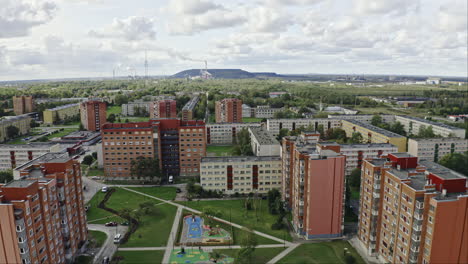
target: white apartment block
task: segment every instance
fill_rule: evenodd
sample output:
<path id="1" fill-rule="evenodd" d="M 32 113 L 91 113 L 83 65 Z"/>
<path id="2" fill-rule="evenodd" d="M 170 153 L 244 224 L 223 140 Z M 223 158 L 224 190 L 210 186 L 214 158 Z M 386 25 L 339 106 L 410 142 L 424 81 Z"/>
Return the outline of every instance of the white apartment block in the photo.
<path id="1" fill-rule="evenodd" d="M 59 152 L 63 150 L 63 146 L 60 144 L 36 143 L 31 143 L 29 144 L 4 144 L 0 145 L 0 170 L 6 170 L 13 169 L 23 164 L 39 157 L 47 153 L 52 152 Z"/>
<path id="2" fill-rule="evenodd" d="M 281 171 L 281 158 L 278 156 L 264 156 L 260 157 L 254 156 L 241 156 L 237 157 L 206 157 L 202 158 L 200 166 L 201 170 L 200 177 L 200 182 L 202 187 L 207 190 L 220 191 L 226 194 L 233 194 L 238 193 L 243 194 L 247 194 L 251 192 L 256 193 L 266 193 L 270 190 L 275 189 L 281 189 L 282 176 Z"/>
<path id="3" fill-rule="evenodd" d="M 237 134 L 240 131 L 244 128 L 248 129 L 250 127 L 261 127 L 261 123 L 255 123 L 210 123 L 206 124 L 206 131 L 207 141 L 206 141 L 208 145 L 231 145 L 233 144 Z"/>
<path id="4" fill-rule="evenodd" d="M 325 133 L 329 128 L 337 128 L 341 127 L 341 119 L 331 118 L 313 118 L 309 119 L 305 118 L 300 118 L 296 119 L 267 119 L 267 129 L 275 135 L 275 136 L 279 134 L 280 129 L 284 128 L 290 130 L 294 130 L 300 127 L 307 127 L 312 126 L 312 130 L 318 130 L 318 125 L 322 125 Z"/>
<path id="5" fill-rule="evenodd" d="M 421 127 L 426 127 L 432 126 L 434 133 L 439 135 L 443 137 L 454 137 L 465 138 L 465 129 L 451 126 L 445 124 L 410 116 L 395 116 L 395 121 L 399 122 L 404 125 L 405 131 L 409 134 L 414 134 L 414 135 L 418 134 Z"/>
<path id="6" fill-rule="evenodd" d="M 420 159 L 428 160 L 436 162 L 440 160 L 440 158 L 447 154 L 452 153 L 462 153 L 468 150 L 468 139 L 456 138 L 413 138 L 408 140 L 408 151 L 411 155 L 416 156 Z"/>
<path id="7" fill-rule="evenodd" d="M 135 111 L 137 108 L 143 109 L 145 110 L 149 117 L 149 106 L 151 102 L 139 102 L 135 101 L 127 104 L 122 104 L 122 115 L 125 116 L 133 116 L 135 115 Z"/>
<path id="8" fill-rule="evenodd" d="M 371 121 L 374 115 L 328 115 L 328 119 L 329 118 L 344 120 L 354 120 L 366 123 L 371 123 Z M 395 122 L 395 116 L 393 115 L 379 115 L 384 123 L 391 123 Z"/>
<path id="9" fill-rule="evenodd" d="M 261 127 L 261 128 L 250 127 L 249 130 L 251 140 L 251 144 L 252 150 L 255 156 L 279 156 L 281 152 L 281 145 L 272 133 Z"/>
<path id="10" fill-rule="evenodd" d="M 258 106 L 254 109 L 256 118 L 273 118 L 275 114 L 275 113 L 280 112 L 284 110 L 284 108 L 271 108 L 270 106 L 264 105 L 266 106 Z"/>

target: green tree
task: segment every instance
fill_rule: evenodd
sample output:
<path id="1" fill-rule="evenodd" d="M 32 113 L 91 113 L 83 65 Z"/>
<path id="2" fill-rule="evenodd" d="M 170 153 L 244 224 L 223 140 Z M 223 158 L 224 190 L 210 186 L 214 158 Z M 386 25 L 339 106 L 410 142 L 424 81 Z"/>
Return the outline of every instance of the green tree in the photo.
<path id="1" fill-rule="evenodd" d="M 379 115 L 374 115 L 371 120 L 371 124 L 375 126 L 378 126 L 382 124 L 383 122 L 383 120 L 381 116 Z"/>
<path id="2" fill-rule="evenodd" d="M 93 156 L 89 155 L 86 155 L 83 159 L 82 164 L 88 165 L 88 166 L 92 164 L 94 159 L 93 160 Z"/>
<path id="3" fill-rule="evenodd" d="M 285 128 L 281 128 L 283 129 L 280 129 L 278 136 L 276 137 L 278 141 L 280 141 L 281 143 L 282 138 L 288 135 L 289 131 L 289 130 Z"/>
<path id="4" fill-rule="evenodd" d="M 38 127 L 39 126 L 39 122 L 38 124 L 33 118 L 30 123 L 30 127 L 33 128 Z"/>
<path id="5" fill-rule="evenodd" d="M 357 168 L 354 168 L 348 178 L 349 180 L 349 185 L 353 187 L 358 188 L 360 187 L 361 175 L 361 169 Z"/>
<path id="6" fill-rule="evenodd" d="M 140 205 L 139 206 L 139 210 L 143 213 L 142 214 L 148 215 L 152 215 L 153 216 L 157 214 L 157 208 L 153 202 L 149 201 L 138 204 Z"/>
<path id="7" fill-rule="evenodd" d="M 120 94 L 119 94 L 115 96 L 114 103 L 115 105 L 120 106 L 123 104 L 127 104 L 128 102 L 128 97 L 124 95 Z"/>
<path id="8" fill-rule="evenodd" d="M 13 174 L 12 170 L 6 170 L 4 171 L 0 171 L 0 185 L 1 183 L 5 183 L 9 182 L 13 180 Z"/>
<path id="9" fill-rule="evenodd" d="M 349 142 L 354 144 L 358 144 L 363 142 L 363 138 L 361 134 L 362 133 L 357 132 L 353 132 L 351 138 L 350 137 Z"/>
<path id="10" fill-rule="evenodd" d="M 107 117 L 107 121 L 111 123 L 114 123 L 116 121 L 116 117 L 115 114 L 111 113 L 113 114 L 111 114 Z"/>
<path id="11" fill-rule="evenodd" d="M 80 123 L 79 126 L 79 131 L 84 131 L 85 129 L 82 123 Z"/>
<path id="12" fill-rule="evenodd" d="M 161 171 L 159 165 L 159 160 L 155 158 L 139 156 L 135 159 L 131 161 L 130 172 L 133 177 L 142 178 L 140 177 L 149 178 L 155 182 L 160 182 L 161 178 Z"/>
<path id="13" fill-rule="evenodd" d="M 252 259 L 252 255 L 258 243 L 256 236 L 251 229 L 250 229 L 246 227 L 242 228 L 242 232 L 243 231 L 241 235 L 239 245 L 240 243 L 241 249 L 237 255 L 235 263 L 251 263 Z"/>
<path id="14" fill-rule="evenodd" d="M 97 160 L 97 156 L 98 156 L 97 152 L 93 152 L 92 155 L 93 159 Z"/>
<path id="15" fill-rule="evenodd" d="M 249 131 L 245 128 L 243 128 L 237 135 L 235 145 L 233 149 L 233 151 L 234 155 L 243 156 L 252 156 L 253 152 L 251 146 L 251 141 Z"/>
<path id="16" fill-rule="evenodd" d="M 438 136 L 434 133 L 433 128 L 432 126 L 428 126 L 427 129 L 425 126 L 421 126 L 418 133 L 417 137 L 422 138 L 433 138 Z"/>
<path id="17" fill-rule="evenodd" d="M 18 136 L 20 131 L 19 132 L 19 128 L 15 126 L 11 126 L 11 125 L 6 128 L 7 136 L 7 138 L 14 138 Z"/>
<path id="18" fill-rule="evenodd" d="M 213 251 L 209 253 L 210 260 L 214 261 L 215 263 L 222 258 L 222 255 L 218 252 L 220 251 L 214 250 Z"/>
<path id="19" fill-rule="evenodd" d="M 444 166 L 448 168 L 463 174 L 468 177 L 468 151 L 464 153 L 451 153 L 444 156 L 439 160 L 439 163 Z"/>

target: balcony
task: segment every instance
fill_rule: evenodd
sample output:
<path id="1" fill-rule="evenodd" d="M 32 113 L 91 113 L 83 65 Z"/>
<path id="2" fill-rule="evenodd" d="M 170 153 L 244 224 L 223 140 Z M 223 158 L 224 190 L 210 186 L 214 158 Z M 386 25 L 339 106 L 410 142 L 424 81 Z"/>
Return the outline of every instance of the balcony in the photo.
<path id="1" fill-rule="evenodd" d="M 378 216 L 378 210 L 372 210 L 371 213 L 373 216 Z"/>
<path id="2" fill-rule="evenodd" d="M 299 206 L 304 206 L 304 200 L 299 200 Z"/>
<path id="3" fill-rule="evenodd" d="M 418 213 L 416 213 L 415 215 L 414 213 L 414 218 L 417 220 L 423 220 L 423 215 Z"/>
<path id="4" fill-rule="evenodd" d="M 378 191 L 376 190 L 380 191 L 380 184 L 374 184 L 373 186 L 375 191 Z"/>
<path id="5" fill-rule="evenodd" d="M 410 247 L 411 251 L 411 252 L 418 253 L 419 253 L 419 246 L 412 246 Z"/>
<path id="6" fill-rule="evenodd" d="M 424 203 L 419 201 L 416 201 L 416 208 L 419 209 L 424 209 Z"/>
<path id="7" fill-rule="evenodd" d="M 380 198 L 380 193 L 373 192 L 373 198 Z"/>

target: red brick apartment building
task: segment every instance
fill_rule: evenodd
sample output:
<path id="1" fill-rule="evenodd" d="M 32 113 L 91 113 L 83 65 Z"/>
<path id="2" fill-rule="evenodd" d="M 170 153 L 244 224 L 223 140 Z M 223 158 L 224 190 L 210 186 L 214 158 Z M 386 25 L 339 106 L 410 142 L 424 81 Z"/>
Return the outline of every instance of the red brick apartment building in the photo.
<path id="1" fill-rule="evenodd" d="M 201 157 L 206 156 L 206 147 L 205 124 L 203 121 L 182 121 L 178 119 L 158 119 L 147 122 L 143 122 L 120 124 L 105 124 L 101 132 L 103 144 L 103 148 L 104 168 L 106 177 L 125 180 L 132 178 L 131 171 L 131 161 L 141 156 L 146 157 L 157 158 L 160 163 L 160 167 L 164 176 L 190 176 L 199 175 Z"/>
<path id="2" fill-rule="evenodd" d="M 34 102 L 34 100 L 32 96 L 14 96 L 13 99 L 13 103 L 14 111 L 15 115 L 20 115 L 28 113 L 33 112 L 35 107 Z"/>
<path id="3" fill-rule="evenodd" d="M 358 238 L 369 255 L 376 257 L 381 261 L 387 263 L 468 263 L 468 206 L 467 177 L 462 175 L 430 161 L 421 160 L 406 153 L 393 153 L 384 158 L 365 160 L 362 167 L 360 208 Z"/>
<path id="4" fill-rule="evenodd" d="M 153 102 L 151 102 L 149 107 L 150 111 L 150 117 L 151 119 L 156 118 L 154 119 L 161 118 L 177 118 L 177 112 L 176 101 L 174 100 L 167 99 L 165 100 L 161 100 Z"/>
<path id="5" fill-rule="evenodd" d="M 216 123 L 238 123 L 242 122 L 242 100 L 234 98 L 228 98 L 220 101 L 216 101 L 215 107 L 215 111 Z"/>
<path id="6" fill-rule="evenodd" d="M 91 100 L 89 101 L 85 101 L 80 104 L 80 110 L 81 122 L 86 130 L 93 131 L 100 131 L 101 127 L 106 121 L 106 107 L 107 109 L 106 103 L 101 101 L 95 100 Z"/>
<path id="7" fill-rule="evenodd" d="M 80 166 L 79 162 L 69 158 L 67 153 L 48 153 L 17 168 L 15 172 L 15 178 L 21 178 L 0 186 L 0 263 L 64 263 L 71 262 L 79 249 L 87 239 L 86 219 L 83 199 Z"/>
<path id="8" fill-rule="evenodd" d="M 291 210 L 292 214 L 292 224 L 296 233 L 306 239 L 341 237 L 343 231 L 344 209 L 345 181 L 345 156 L 330 150 L 325 150 L 317 152 L 315 144 L 309 142 L 309 137 L 284 137 L 282 144 L 282 191 L 283 199 Z"/>

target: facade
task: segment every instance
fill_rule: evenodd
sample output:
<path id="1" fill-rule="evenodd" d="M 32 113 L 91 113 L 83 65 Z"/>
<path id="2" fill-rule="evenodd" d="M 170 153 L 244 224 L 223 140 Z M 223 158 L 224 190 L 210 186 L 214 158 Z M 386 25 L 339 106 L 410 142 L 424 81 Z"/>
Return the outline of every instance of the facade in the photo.
<path id="1" fill-rule="evenodd" d="M 242 194 L 255 193 L 266 193 L 271 190 L 281 188 L 281 160 L 279 156 L 264 156 L 260 157 L 250 156 L 238 157 L 206 157 L 202 158 L 200 167 L 201 171 L 200 176 L 200 182 L 202 187 L 207 190 L 219 191 L 228 194 L 233 194 L 238 193 Z"/>
<path id="2" fill-rule="evenodd" d="M 13 169 L 18 166 L 37 158 L 47 153 L 52 152 L 58 152 L 63 149 L 60 144 L 38 143 L 33 143 L 29 144 L 4 144 L 0 145 L 0 171 L 5 170 Z"/>
<path id="3" fill-rule="evenodd" d="M 360 209 L 358 232 L 358 239 L 369 255 L 377 257 L 381 262 L 390 263 L 468 263 L 468 254 L 466 250 L 468 244 L 467 229 L 468 199 L 466 183 L 467 178 L 438 164 L 428 161 L 421 160 L 406 153 L 392 153 L 386 158 L 366 160 L 362 166 Z"/>
<path id="4" fill-rule="evenodd" d="M 234 98 L 228 98 L 220 101 L 216 101 L 215 108 L 216 123 L 238 123 L 242 122 L 242 100 Z"/>
<path id="5" fill-rule="evenodd" d="M 468 151 L 468 139 L 456 138 L 412 138 L 408 140 L 408 153 L 421 159 L 430 160 L 436 162 L 442 157 L 448 154 L 453 153 L 462 153 Z"/>
<path id="6" fill-rule="evenodd" d="M 356 132 L 361 134 L 365 142 L 370 143 L 389 143 L 397 146 L 399 152 L 406 152 L 406 137 L 400 135 L 386 130 L 369 124 L 358 121 L 352 120 L 342 120 L 342 128 L 346 133 L 347 136 L 350 137 Z"/>
<path id="7" fill-rule="evenodd" d="M 328 119 L 329 118 L 344 120 L 353 120 L 362 122 L 367 123 L 371 123 L 372 119 L 374 115 L 365 115 L 349 114 L 345 114 L 343 115 L 328 115 Z M 395 122 L 395 116 L 393 115 L 378 115 L 382 118 L 382 122 L 387 123 L 391 123 Z"/>
<path id="8" fill-rule="evenodd" d="M 27 113 L 34 112 L 35 104 L 34 105 L 34 100 L 32 96 L 13 96 L 12 101 L 13 99 L 13 103 L 14 111 L 15 115 L 22 115 Z"/>
<path id="9" fill-rule="evenodd" d="M 125 116 L 137 116 L 137 115 L 148 116 L 150 112 L 150 106 L 151 102 L 136 101 L 126 104 L 122 104 L 122 115 Z M 147 113 L 145 114 L 143 115 L 143 113 Z"/>
<path id="10" fill-rule="evenodd" d="M 279 134 L 280 130 L 284 128 L 290 130 L 294 130 L 301 127 L 311 127 L 310 131 L 311 130 L 318 130 L 319 126 L 323 126 L 325 132 L 331 128 L 337 128 L 341 127 L 341 123 L 340 119 L 330 118 L 310 118 L 312 119 L 304 118 L 300 118 L 296 119 L 267 119 L 267 129 L 275 135 Z"/>
<path id="11" fill-rule="evenodd" d="M 151 102 L 149 107 L 150 109 L 150 117 L 151 119 L 164 118 L 176 118 L 177 116 L 177 112 L 176 101 L 167 99 L 168 100 L 161 100 L 153 102 Z"/>
<path id="12" fill-rule="evenodd" d="M 254 109 L 255 113 L 255 116 L 253 117 L 260 118 L 273 118 L 275 114 L 275 113 L 280 112 L 284 110 L 284 108 L 271 108 L 270 106 L 264 105 L 266 106 L 258 106 Z"/>
<path id="13" fill-rule="evenodd" d="M 357 168 L 361 168 L 364 159 L 375 158 L 379 158 L 383 155 L 398 152 L 398 148 L 391 144 L 381 143 L 359 144 L 340 144 L 333 142 L 321 142 L 317 144 L 317 151 L 331 150 L 346 156 L 346 172 L 345 170 L 346 175 L 350 175 L 353 170 Z"/>
<path id="14" fill-rule="evenodd" d="M 100 131 L 101 126 L 107 121 L 106 118 L 107 117 L 106 112 L 107 107 L 106 103 L 101 101 L 94 100 L 92 101 L 85 101 L 80 104 L 80 110 L 81 122 L 86 130 L 95 131 Z"/>
<path id="15" fill-rule="evenodd" d="M 200 100 L 199 96 L 194 96 L 190 101 L 186 103 L 182 109 L 182 121 L 194 120 L 194 114 L 195 108 Z"/>
<path id="16" fill-rule="evenodd" d="M 230 145 L 234 144 L 236 137 L 237 133 L 244 128 L 247 129 L 250 127 L 261 127 L 261 123 L 256 123 L 250 122 L 248 123 L 208 123 L 206 126 L 206 136 L 207 136 L 206 140 L 208 145 Z"/>
<path id="17" fill-rule="evenodd" d="M 206 146 L 205 123 L 202 121 L 181 121 L 178 119 L 160 119 L 147 122 L 143 122 L 119 124 L 112 124 L 108 123 L 104 125 L 101 132 L 102 136 L 102 146 L 103 160 L 105 176 L 121 180 L 131 179 L 133 177 L 139 177 L 136 175 L 132 176 L 130 171 L 131 165 L 131 161 L 139 157 L 155 158 L 159 160 L 163 177 L 174 176 L 192 176 L 199 175 L 199 166 L 201 157 L 206 156 Z"/>
<path id="18" fill-rule="evenodd" d="M 292 225 L 296 233 L 306 239 L 341 237 L 343 232 L 345 184 L 345 156 L 339 154 L 333 151 L 325 150 L 320 153 L 316 151 L 315 144 L 311 144 L 303 141 L 300 137 L 284 137 L 282 144 L 282 195 L 286 205 L 290 208 L 292 215 Z"/>
<path id="19" fill-rule="evenodd" d="M 279 156 L 281 152 L 281 145 L 272 133 L 261 127 L 259 128 L 249 127 L 248 131 L 249 131 L 251 142 L 252 151 L 255 156 Z"/>
<path id="20" fill-rule="evenodd" d="M 61 121 L 72 118 L 78 117 L 80 114 L 80 110 L 79 103 L 74 103 L 76 104 L 69 104 L 45 110 L 43 113 L 43 120 L 45 124 L 54 124 Z"/>
<path id="21" fill-rule="evenodd" d="M 404 127 L 405 131 L 409 134 L 418 134 L 421 127 L 426 127 L 432 126 L 434 133 L 439 135 L 443 137 L 454 137 L 465 138 L 465 129 L 451 126 L 441 123 L 435 122 L 428 120 L 420 118 L 409 116 L 395 116 L 395 120 L 401 123 Z"/>
<path id="22" fill-rule="evenodd" d="M 30 125 L 32 118 L 27 113 L 23 115 L 8 117 L 6 117 L 0 118 L 0 142 L 3 142 L 10 139 L 7 132 L 9 126 L 13 126 L 18 128 L 19 130 L 19 134 L 21 135 L 25 135 L 29 133 L 31 128 Z"/>

